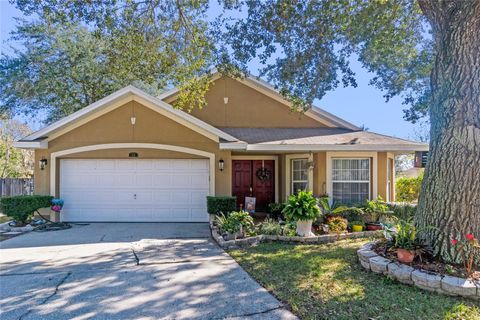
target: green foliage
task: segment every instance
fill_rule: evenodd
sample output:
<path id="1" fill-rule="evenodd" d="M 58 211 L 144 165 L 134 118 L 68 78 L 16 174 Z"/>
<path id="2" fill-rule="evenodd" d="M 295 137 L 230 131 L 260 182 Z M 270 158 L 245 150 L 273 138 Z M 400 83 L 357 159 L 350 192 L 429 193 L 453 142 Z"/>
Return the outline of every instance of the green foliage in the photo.
<path id="1" fill-rule="evenodd" d="M 367 200 L 363 205 L 363 210 L 365 213 L 364 220 L 368 222 L 378 222 L 382 219 L 388 218 L 389 215 L 390 217 L 392 212 L 389 211 L 388 205 L 380 196 L 374 200 Z"/>
<path id="2" fill-rule="evenodd" d="M 35 211 L 42 208 L 50 207 L 51 205 L 52 196 L 33 195 L 31 196 L 22 196 L 4 197 L 0 199 L 1 212 L 17 221 L 24 223 L 32 216 Z"/>
<path id="3" fill-rule="evenodd" d="M 13 119 L 2 119 L 0 122 L 0 178 L 30 178 L 33 174 L 34 159 L 32 150 L 20 149 L 13 147 L 13 143 L 32 132 L 29 127 Z"/>
<path id="4" fill-rule="evenodd" d="M 227 214 L 236 210 L 236 197 L 228 196 L 207 196 L 207 212 L 210 214 L 221 214 L 219 213 Z"/>
<path id="5" fill-rule="evenodd" d="M 284 220 L 284 217 L 282 211 L 284 209 L 285 205 L 285 203 L 270 203 L 268 207 L 270 214 L 270 216 L 274 218 L 275 219 L 280 219 Z"/>
<path id="6" fill-rule="evenodd" d="M 225 41 L 233 47 L 233 61 L 246 70 L 248 62 L 258 59 L 265 66 L 261 72 L 279 88 L 283 94 L 293 102 L 296 109 L 301 110 L 308 108 L 315 99 L 321 99 L 327 91 L 333 90 L 341 84 L 345 86 L 356 86 L 355 75 L 347 61 L 356 56 L 366 69 L 374 74 L 371 84 L 384 91 L 386 100 L 401 95 L 411 108 L 405 112 L 405 118 L 414 122 L 427 114 L 431 94 L 429 78 L 433 63 L 434 46 L 429 34 L 425 28 L 429 26 L 416 1 L 345 1 L 341 0 L 321 1 L 287 1 L 267 0 L 265 1 L 239 1 L 247 7 L 245 18 L 233 20 L 227 28 Z"/>
<path id="7" fill-rule="evenodd" d="M 313 196 L 312 192 L 300 191 L 296 194 L 290 195 L 286 204 L 282 211 L 287 219 L 295 221 L 302 220 L 313 220 L 317 218 L 321 214 L 320 209 L 317 204 L 317 199 Z"/>
<path id="8" fill-rule="evenodd" d="M 365 223 L 362 221 L 357 220 L 349 222 L 349 226 L 355 226 L 353 225 L 365 227 Z"/>
<path id="9" fill-rule="evenodd" d="M 0 60 L 0 107 L 3 112 L 11 115 L 25 113 L 36 117 L 41 110 L 47 114 L 46 122 L 51 122 L 74 112 L 127 85 L 134 85 L 155 95 L 173 85 L 181 88 L 176 107 L 187 111 L 193 108 L 201 108 L 207 104 L 204 97 L 211 83 L 209 77 L 204 74 L 212 66 L 213 52 L 212 41 L 207 33 L 207 23 L 205 17 L 206 1 L 179 1 L 170 0 L 158 2 L 130 1 L 78 1 L 70 0 L 55 2 L 46 0 L 32 1 L 17 0 L 16 5 L 26 15 L 35 15 L 35 20 L 20 20 L 11 38 L 26 49 L 21 51 L 12 48 L 13 54 L 3 56 Z"/>
<path id="10" fill-rule="evenodd" d="M 219 228 L 221 232 L 227 232 L 231 234 L 234 234 L 242 231 L 248 234 L 252 234 L 254 231 L 254 226 L 253 219 L 247 212 L 243 211 L 237 212 L 232 212 L 228 215 L 220 214 L 216 217 L 216 221 Z"/>
<path id="11" fill-rule="evenodd" d="M 389 210 L 393 211 L 393 216 L 397 217 L 398 219 L 407 220 L 411 220 L 413 219 L 417 209 L 417 205 L 408 204 L 404 203 L 406 204 L 389 204 Z"/>
<path id="12" fill-rule="evenodd" d="M 328 195 L 327 197 L 321 197 L 319 200 L 321 207 L 323 215 L 328 218 L 328 217 L 342 215 L 344 216 L 347 215 L 352 219 L 362 215 L 364 213 L 361 207 L 338 205 L 334 203 L 331 206 L 330 204 Z"/>
<path id="13" fill-rule="evenodd" d="M 282 227 L 279 223 L 279 222 L 272 219 L 265 219 L 258 227 L 258 232 L 259 234 L 270 235 L 282 235 L 283 231 Z"/>
<path id="14" fill-rule="evenodd" d="M 333 233 L 342 233 L 347 231 L 348 221 L 344 218 L 337 216 L 333 216 L 329 218 L 327 222 L 329 227 L 329 231 Z"/>
<path id="15" fill-rule="evenodd" d="M 431 227 L 426 228 L 418 229 L 412 222 L 403 220 L 398 220 L 394 230 L 386 230 L 392 236 L 393 240 L 394 247 L 409 250 L 416 250 L 424 247 L 421 242 L 420 238 L 417 236 L 421 233 L 425 231 L 435 229 Z"/>
<path id="16" fill-rule="evenodd" d="M 419 195 L 421 187 L 421 184 L 423 180 L 423 173 L 416 177 L 407 178 L 407 177 L 398 178 L 395 185 L 396 189 L 396 197 L 397 201 L 404 202 L 414 202 L 418 200 Z"/>

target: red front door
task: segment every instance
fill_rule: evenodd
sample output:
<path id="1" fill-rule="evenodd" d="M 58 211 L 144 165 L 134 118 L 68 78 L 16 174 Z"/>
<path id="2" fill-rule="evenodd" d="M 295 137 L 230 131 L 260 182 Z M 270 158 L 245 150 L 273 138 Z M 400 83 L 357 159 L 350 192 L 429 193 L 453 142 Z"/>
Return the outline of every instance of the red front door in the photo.
<path id="1" fill-rule="evenodd" d="M 274 160 L 232 160 L 232 194 L 237 197 L 237 206 L 244 205 L 246 195 L 256 197 L 256 204 L 255 211 L 265 212 L 269 204 L 275 201 L 275 184 L 274 175 L 275 171 Z"/>

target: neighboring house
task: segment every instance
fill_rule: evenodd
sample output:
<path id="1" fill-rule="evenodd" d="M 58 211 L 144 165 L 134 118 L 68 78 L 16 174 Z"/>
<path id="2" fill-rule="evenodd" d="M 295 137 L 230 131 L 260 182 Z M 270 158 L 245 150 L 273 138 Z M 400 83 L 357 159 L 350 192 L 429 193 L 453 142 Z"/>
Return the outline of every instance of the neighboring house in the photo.
<path id="1" fill-rule="evenodd" d="M 424 173 L 424 168 L 420 168 L 412 167 L 414 168 L 410 168 L 404 171 L 398 172 L 397 177 L 398 178 L 404 177 L 405 178 L 416 178 L 420 176 L 420 175 Z"/>
<path id="2" fill-rule="evenodd" d="M 208 221 L 205 195 L 237 195 L 239 205 L 243 204 L 245 196 L 256 196 L 256 211 L 265 210 L 269 203 L 285 200 L 287 196 L 299 189 L 312 190 L 315 195 L 328 194 L 339 202 L 357 202 L 381 196 L 388 201 L 394 201 L 394 154 L 426 150 L 428 145 L 364 131 L 350 123 L 316 107 L 303 114 L 292 112 L 287 101 L 269 85 L 253 78 L 231 79 L 214 74 L 214 83 L 206 97 L 209 106 L 187 113 L 173 108 L 178 91 L 174 89 L 158 97 L 154 97 L 132 86 L 128 86 L 93 104 L 17 142 L 16 147 L 36 149 L 35 190 L 37 194 L 50 194 L 64 199 L 63 221 Z"/>

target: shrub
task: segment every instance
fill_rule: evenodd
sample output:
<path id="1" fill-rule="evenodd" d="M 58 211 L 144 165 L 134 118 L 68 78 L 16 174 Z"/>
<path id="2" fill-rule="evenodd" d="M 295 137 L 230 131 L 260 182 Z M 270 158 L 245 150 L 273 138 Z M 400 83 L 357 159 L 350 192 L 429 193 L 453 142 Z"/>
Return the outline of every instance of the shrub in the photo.
<path id="1" fill-rule="evenodd" d="M 49 207 L 51 206 L 52 196 L 36 195 L 32 195 L 30 196 L 19 196 L 5 197 L 0 199 L 0 203 L 1 211 L 6 215 L 14 219 L 19 222 L 24 223 L 39 209 Z"/>
<path id="2" fill-rule="evenodd" d="M 285 220 L 285 218 L 282 212 L 285 206 L 285 203 L 270 203 L 268 207 L 270 214 L 270 216 L 274 219 L 278 219 Z"/>
<path id="3" fill-rule="evenodd" d="M 310 192 L 304 191 L 299 191 L 298 194 L 294 194 L 289 197 L 284 209 L 282 211 L 287 219 L 297 221 L 313 220 L 320 216 L 320 209 L 317 203 L 317 199 L 313 196 L 311 190 Z"/>
<path id="4" fill-rule="evenodd" d="M 398 219 L 405 220 L 409 220 L 413 219 L 417 209 L 417 205 L 404 203 L 405 204 L 389 204 L 389 209 L 393 212 L 393 216 L 397 217 Z"/>
<path id="5" fill-rule="evenodd" d="M 413 177 L 409 178 L 405 177 L 397 179 L 395 184 L 396 190 L 396 195 L 397 201 L 404 202 L 414 202 L 418 200 L 419 194 L 421 188 L 421 184 L 423 180 L 423 173 L 417 177 Z"/>
<path id="6" fill-rule="evenodd" d="M 258 230 L 259 234 L 270 235 L 282 235 L 283 229 L 282 231 L 282 226 L 276 221 L 272 219 L 267 219 L 258 226 Z"/>
<path id="7" fill-rule="evenodd" d="M 334 233 L 341 233 L 346 231 L 347 230 L 348 222 L 346 219 L 338 216 L 333 216 L 329 218 L 328 221 L 329 230 Z"/>
<path id="8" fill-rule="evenodd" d="M 381 218 L 392 213 L 389 210 L 388 204 L 379 196 L 377 199 L 373 200 L 367 200 L 363 206 L 363 210 L 365 214 L 366 215 L 362 218 L 367 222 L 379 222 Z"/>
<path id="9" fill-rule="evenodd" d="M 207 212 L 210 214 L 221 214 L 219 213 L 228 214 L 236 210 L 236 197 L 228 196 L 207 196 Z"/>
<path id="10" fill-rule="evenodd" d="M 248 234 L 252 234 L 254 231 L 254 227 L 253 218 L 248 214 L 250 213 L 243 211 L 238 212 L 232 212 L 227 215 L 221 213 L 216 217 L 216 221 L 219 228 L 221 232 L 227 232 L 233 234 L 239 232 L 245 232 Z"/>

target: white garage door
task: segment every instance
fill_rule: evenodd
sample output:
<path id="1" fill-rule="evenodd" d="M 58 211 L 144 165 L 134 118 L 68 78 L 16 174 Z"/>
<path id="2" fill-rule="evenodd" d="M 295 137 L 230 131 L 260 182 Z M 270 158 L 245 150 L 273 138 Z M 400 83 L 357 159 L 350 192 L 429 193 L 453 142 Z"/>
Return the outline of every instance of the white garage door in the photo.
<path id="1" fill-rule="evenodd" d="M 77 221 L 162 222 L 207 222 L 206 197 L 209 193 L 209 161 L 201 159 L 157 159 L 153 160 L 129 159 L 124 160 L 116 159 L 87 160 L 72 159 L 62 159 L 60 163 L 60 197 L 66 202 L 62 211 L 62 220 L 67 221 Z"/>

